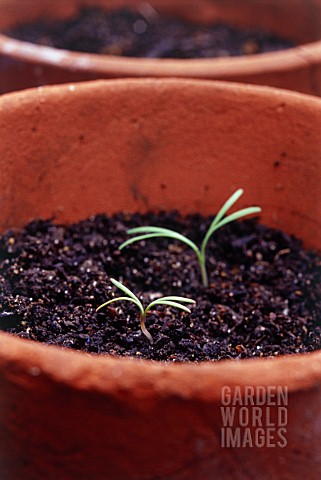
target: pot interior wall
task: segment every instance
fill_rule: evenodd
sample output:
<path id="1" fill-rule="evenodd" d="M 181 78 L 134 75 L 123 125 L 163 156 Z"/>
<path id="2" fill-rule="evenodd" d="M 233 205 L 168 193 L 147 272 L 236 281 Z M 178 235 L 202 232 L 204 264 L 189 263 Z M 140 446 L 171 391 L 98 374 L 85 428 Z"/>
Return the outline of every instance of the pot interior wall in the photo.
<path id="1" fill-rule="evenodd" d="M 184 17 L 189 20 L 204 23 L 222 20 L 228 21 L 240 26 L 261 27 L 294 40 L 301 43 L 311 42 L 319 39 L 321 34 L 321 0 L 241 0 L 189 0 L 149 0 L 149 4 L 162 13 Z M 41 17 L 52 18 L 63 18 L 73 15 L 82 5 L 100 5 L 107 9 L 113 9 L 127 5 L 142 7 L 146 3 L 141 0 L 68 0 L 68 3 L 64 0 L 24 0 L 24 8 L 21 8 L 21 0 L 2 0 L 0 6 L 0 28 L 5 29 L 15 24 Z"/>
<path id="2" fill-rule="evenodd" d="M 245 193 L 237 207 L 259 204 L 263 209 L 262 221 L 304 238 L 307 246 L 319 247 L 321 242 L 321 202 L 320 198 L 321 170 L 320 156 L 321 100 L 269 89 L 205 82 L 165 80 L 128 80 L 90 83 L 42 88 L 27 92 L 5 95 L 0 98 L 0 216 L 1 229 L 20 226 L 36 217 L 55 217 L 57 221 L 71 222 L 95 213 L 107 212 L 167 209 L 179 209 L 182 213 L 199 211 L 204 214 L 215 213 L 224 200 L 238 187 L 244 188 Z"/>

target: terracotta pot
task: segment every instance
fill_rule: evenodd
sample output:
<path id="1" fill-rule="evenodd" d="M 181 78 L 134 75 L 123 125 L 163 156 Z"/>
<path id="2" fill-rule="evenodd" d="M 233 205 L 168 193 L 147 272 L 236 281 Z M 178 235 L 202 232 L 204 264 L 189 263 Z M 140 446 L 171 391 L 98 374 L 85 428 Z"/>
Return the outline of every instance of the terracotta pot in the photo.
<path id="1" fill-rule="evenodd" d="M 43 47 L 11 39 L 4 35 L 0 35 L 0 93 L 38 85 L 71 82 L 101 78 L 130 77 L 183 77 L 227 80 L 275 86 L 317 95 L 321 95 L 321 0 L 250 0 L 229 0 L 152 0 L 148 3 L 164 14 L 179 16 L 193 21 L 206 22 L 225 20 L 241 27 L 261 27 L 299 43 L 299 47 L 279 52 L 232 58 L 189 60 L 143 59 L 78 53 Z M 21 0 L 1 0 L 0 5 L 0 26 L 2 30 L 22 22 L 31 21 L 43 16 L 48 18 L 64 18 L 73 14 L 80 5 L 100 5 L 110 10 L 124 5 L 142 5 L 143 0 L 58 0 L 24 0 L 24 8 L 21 8 Z"/>
<path id="2" fill-rule="evenodd" d="M 6 95 L 0 97 L 0 162 L 1 228 L 19 227 L 32 218 L 56 215 L 57 221 L 72 222 L 97 212 L 136 211 L 162 208 L 211 213 L 239 186 L 245 189 L 243 206 L 258 203 L 263 207 L 262 221 L 300 236 L 308 247 L 321 247 L 320 157 L 321 99 L 262 87 L 188 80 L 120 80 L 49 87 Z M 321 352 L 287 357 L 214 363 L 169 365 L 143 361 L 84 354 L 15 337 L 2 332 L 0 338 L 0 479 L 106 479 L 129 480 L 164 479 L 169 480 L 256 479 L 319 479 L 321 474 L 320 439 L 321 413 Z M 256 387 L 289 389 L 286 447 L 222 448 L 221 443 L 221 412 L 223 387 L 242 390 L 243 399 L 249 386 L 255 390 L 253 410 L 260 397 Z M 278 407 L 271 405 L 274 416 Z"/>

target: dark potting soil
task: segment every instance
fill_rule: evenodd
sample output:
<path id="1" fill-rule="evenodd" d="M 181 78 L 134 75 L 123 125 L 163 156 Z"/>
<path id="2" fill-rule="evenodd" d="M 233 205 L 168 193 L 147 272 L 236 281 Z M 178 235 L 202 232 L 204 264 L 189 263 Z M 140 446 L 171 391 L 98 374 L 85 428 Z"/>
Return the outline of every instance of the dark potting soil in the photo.
<path id="1" fill-rule="evenodd" d="M 21 337 L 89 352 L 104 353 L 165 361 L 197 361 L 266 356 L 307 352 L 321 348 L 321 258 L 312 252 L 303 250 L 300 240 L 259 224 L 253 219 L 230 224 L 218 230 L 210 240 L 207 249 L 209 288 L 202 287 L 199 268 L 194 252 L 186 245 L 170 239 L 154 239 L 132 244 L 120 252 L 118 246 L 128 238 L 126 230 L 131 227 L 143 225 L 159 225 L 179 231 L 200 245 L 211 219 L 193 215 L 182 217 L 173 212 L 157 214 L 118 214 L 111 218 L 99 215 L 70 226 L 55 225 L 50 221 L 33 221 L 21 231 L 9 231 L 0 238 L 0 327 Z M 197 301 L 190 314 L 165 306 L 159 306 L 148 314 L 146 325 L 154 340 L 153 346 L 140 330 L 137 307 L 129 302 L 116 302 L 96 313 L 96 308 L 102 303 L 123 293 L 111 285 L 110 277 L 118 279 L 138 295 L 146 305 L 160 296 L 173 295 L 185 296 Z"/>
<path id="2" fill-rule="evenodd" d="M 182 20 L 162 17 L 151 7 L 137 12 L 125 9 L 109 12 L 96 8 L 87 8 L 80 11 L 75 17 L 66 20 L 56 21 L 41 20 L 36 23 L 21 25 L 6 33 L 10 36 L 18 39 L 52 47 L 76 51 L 135 57 L 164 58 L 202 58 L 245 55 L 280 50 L 293 47 L 294 43 L 288 40 L 280 38 L 268 32 L 257 29 L 242 30 L 224 23 L 217 23 L 209 26 L 195 25 Z"/>

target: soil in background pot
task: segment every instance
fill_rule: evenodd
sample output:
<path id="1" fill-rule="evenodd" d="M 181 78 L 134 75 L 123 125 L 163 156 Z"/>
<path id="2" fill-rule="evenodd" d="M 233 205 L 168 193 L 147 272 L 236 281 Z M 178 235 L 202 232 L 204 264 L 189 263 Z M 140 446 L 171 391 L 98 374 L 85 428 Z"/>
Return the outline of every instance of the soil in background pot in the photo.
<path id="1" fill-rule="evenodd" d="M 257 29 L 239 29 L 224 23 L 218 23 L 208 26 L 191 24 L 179 19 L 166 18 L 159 15 L 152 7 L 139 13 L 128 9 L 109 12 L 96 8 L 84 8 L 74 17 L 66 20 L 53 22 L 41 20 L 31 24 L 20 25 L 5 33 L 10 36 L 25 41 L 67 50 L 134 57 L 161 58 L 203 58 L 246 55 L 280 50 L 296 46 L 293 42 L 276 36 L 271 33 Z"/>
<path id="2" fill-rule="evenodd" d="M 269 356 L 313 351 L 321 347 L 321 259 L 316 253 L 304 250 L 299 239 L 257 223 L 255 218 L 232 223 L 218 230 L 210 240 L 207 249 L 208 289 L 202 286 L 199 267 L 195 254 L 188 246 L 172 239 L 154 239 L 132 244 L 120 252 L 118 246 L 128 238 L 127 229 L 135 226 L 148 225 L 164 226 L 180 232 L 200 245 L 212 219 L 194 215 L 182 217 L 177 212 L 154 214 L 118 214 L 110 218 L 102 214 L 69 226 L 65 226 L 42 220 L 32 222 L 20 231 L 8 231 L 0 237 L 0 328 L 26 338 L 94 353 L 106 353 L 165 361 L 197 361 Z M 153 346 L 140 331 L 137 307 L 129 302 L 115 303 L 96 313 L 96 308 L 102 303 L 123 293 L 113 287 L 110 281 L 111 276 L 122 282 L 139 296 L 146 305 L 160 296 L 171 295 L 185 296 L 197 301 L 190 314 L 160 305 L 148 315 L 146 325 L 154 340 Z"/>

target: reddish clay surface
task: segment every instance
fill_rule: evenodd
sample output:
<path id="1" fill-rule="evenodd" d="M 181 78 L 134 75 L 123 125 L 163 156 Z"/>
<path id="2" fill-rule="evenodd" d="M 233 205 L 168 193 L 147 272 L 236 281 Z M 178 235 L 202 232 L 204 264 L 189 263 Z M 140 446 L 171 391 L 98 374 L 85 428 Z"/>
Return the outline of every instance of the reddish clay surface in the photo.
<path id="1" fill-rule="evenodd" d="M 32 218 L 57 216 L 57 221 L 72 222 L 99 211 L 111 213 L 121 210 L 180 209 L 183 213 L 197 211 L 208 214 L 240 185 L 246 190 L 246 205 L 258 202 L 263 207 L 262 221 L 303 238 L 307 247 L 320 247 L 321 227 L 317 220 L 321 215 L 320 189 L 321 179 L 320 152 L 321 100 L 265 88 L 192 81 L 160 80 L 128 80 L 46 88 L 3 96 L 0 100 L 0 162 L 1 228 L 20 227 Z M 0 428 L 1 476 L 4 480 L 46 478 L 141 480 L 145 479 L 190 480 L 262 478 L 262 471 L 267 479 L 319 479 L 321 470 L 319 441 L 321 390 L 321 353 L 267 360 L 228 361 L 212 365 L 160 365 L 146 361 L 93 356 L 42 345 L 0 333 Z M 222 386 L 280 386 L 289 388 L 287 448 L 222 448 L 220 442 Z"/>

